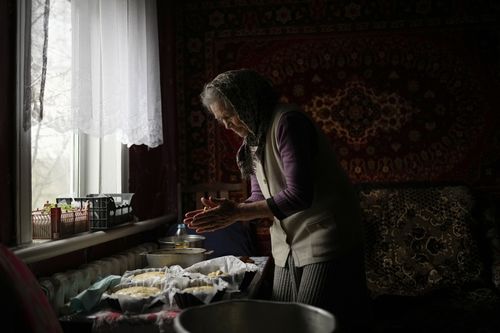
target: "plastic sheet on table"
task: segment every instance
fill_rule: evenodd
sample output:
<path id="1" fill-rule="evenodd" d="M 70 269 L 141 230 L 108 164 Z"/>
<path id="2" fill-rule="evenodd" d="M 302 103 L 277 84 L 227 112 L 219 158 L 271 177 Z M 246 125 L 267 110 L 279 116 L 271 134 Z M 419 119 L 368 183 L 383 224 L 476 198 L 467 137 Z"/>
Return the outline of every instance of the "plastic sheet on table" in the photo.
<path id="1" fill-rule="evenodd" d="M 228 283 L 228 290 L 243 290 L 248 284 L 258 270 L 258 266 L 251 263 L 245 263 L 238 258 L 230 255 L 203 261 L 186 268 L 185 271 L 192 274 L 196 274 L 197 273 L 206 276 L 211 279 L 216 279 L 220 278 Z"/>

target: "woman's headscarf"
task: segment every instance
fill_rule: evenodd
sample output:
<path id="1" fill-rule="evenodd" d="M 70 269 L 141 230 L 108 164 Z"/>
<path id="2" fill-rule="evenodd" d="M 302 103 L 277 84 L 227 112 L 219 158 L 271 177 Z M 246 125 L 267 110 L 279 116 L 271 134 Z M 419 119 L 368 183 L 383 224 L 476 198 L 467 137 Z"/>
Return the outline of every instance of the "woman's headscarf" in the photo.
<path id="1" fill-rule="evenodd" d="M 255 172 L 253 159 L 250 147 L 257 147 L 255 155 L 262 161 L 264 147 L 267 130 L 270 124 L 271 116 L 278 99 L 277 95 L 270 82 L 255 71 L 248 69 L 241 69 L 228 71 L 220 74 L 211 82 L 206 86 L 212 86 L 221 94 L 226 98 L 240 118 L 249 128 L 251 132 L 244 140 L 237 153 L 237 163 L 242 175 L 245 179 Z"/>

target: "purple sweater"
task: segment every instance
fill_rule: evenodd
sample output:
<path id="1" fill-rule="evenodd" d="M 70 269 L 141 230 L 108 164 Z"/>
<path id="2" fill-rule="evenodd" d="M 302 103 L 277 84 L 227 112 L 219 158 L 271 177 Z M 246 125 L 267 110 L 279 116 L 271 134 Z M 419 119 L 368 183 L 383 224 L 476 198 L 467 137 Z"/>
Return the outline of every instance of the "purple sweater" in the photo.
<path id="1" fill-rule="evenodd" d="M 316 132 L 315 128 L 310 119 L 300 112 L 288 112 L 281 117 L 277 130 L 277 140 L 280 156 L 284 171 L 284 177 L 286 181 L 286 188 L 267 200 L 269 206 L 274 215 L 281 220 L 299 211 L 309 208 L 312 202 L 314 190 L 313 186 L 312 161 L 317 151 Z M 265 199 L 260 188 L 255 175 L 251 175 L 251 195 L 246 201 L 256 201 Z"/>

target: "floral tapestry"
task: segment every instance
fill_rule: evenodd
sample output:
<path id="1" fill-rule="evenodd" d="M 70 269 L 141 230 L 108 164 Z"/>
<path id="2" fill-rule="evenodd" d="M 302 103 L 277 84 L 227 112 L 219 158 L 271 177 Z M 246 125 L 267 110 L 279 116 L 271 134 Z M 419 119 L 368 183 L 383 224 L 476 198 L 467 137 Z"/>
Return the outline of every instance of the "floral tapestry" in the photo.
<path id="1" fill-rule="evenodd" d="M 178 74 L 178 104 L 180 111 L 180 128 L 181 178 L 190 183 L 225 181 L 238 182 L 240 178 L 234 157 L 241 139 L 218 125 L 199 103 L 199 94 L 204 84 L 222 71 L 245 67 L 254 69 L 271 79 L 284 100 L 298 104 L 315 119 L 317 123 L 329 137 L 342 165 L 354 182 L 457 181 L 500 184 L 498 172 L 498 119 L 493 104 L 499 80 L 498 51 L 500 38 L 493 28 L 498 26 L 498 20 L 487 15 L 487 8 L 475 9 L 466 22 L 463 10 L 446 3 L 435 4 L 425 1 L 411 1 L 402 5 L 394 1 L 379 1 L 367 3 L 312 1 L 276 1 L 264 4 L 260 1 L 231 2 L 225 1 L 204 2 L 188 1 L 178 9 L 178 25 L 177 60 L 182 69 Z"/>

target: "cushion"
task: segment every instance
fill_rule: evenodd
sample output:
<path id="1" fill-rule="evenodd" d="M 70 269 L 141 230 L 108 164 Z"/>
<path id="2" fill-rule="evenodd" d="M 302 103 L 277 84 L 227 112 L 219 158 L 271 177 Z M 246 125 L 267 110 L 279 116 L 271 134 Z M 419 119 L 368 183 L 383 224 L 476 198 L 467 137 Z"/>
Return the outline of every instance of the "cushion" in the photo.
<path id="1" fill-rule="evenodd" d="M 365 254 L 368 288 L 373 296 L 388 295 L 414 296 L 428 294 L 436 290 L 481 280 L 483 271 L 478 249 L 472 230 L 473 221 L 471 210 L 474 203 L 473 198 L 467 187 L 463 186 L 381 188 L 364 189 L 359 192 L 366 235 L 366 250 Z"/>

